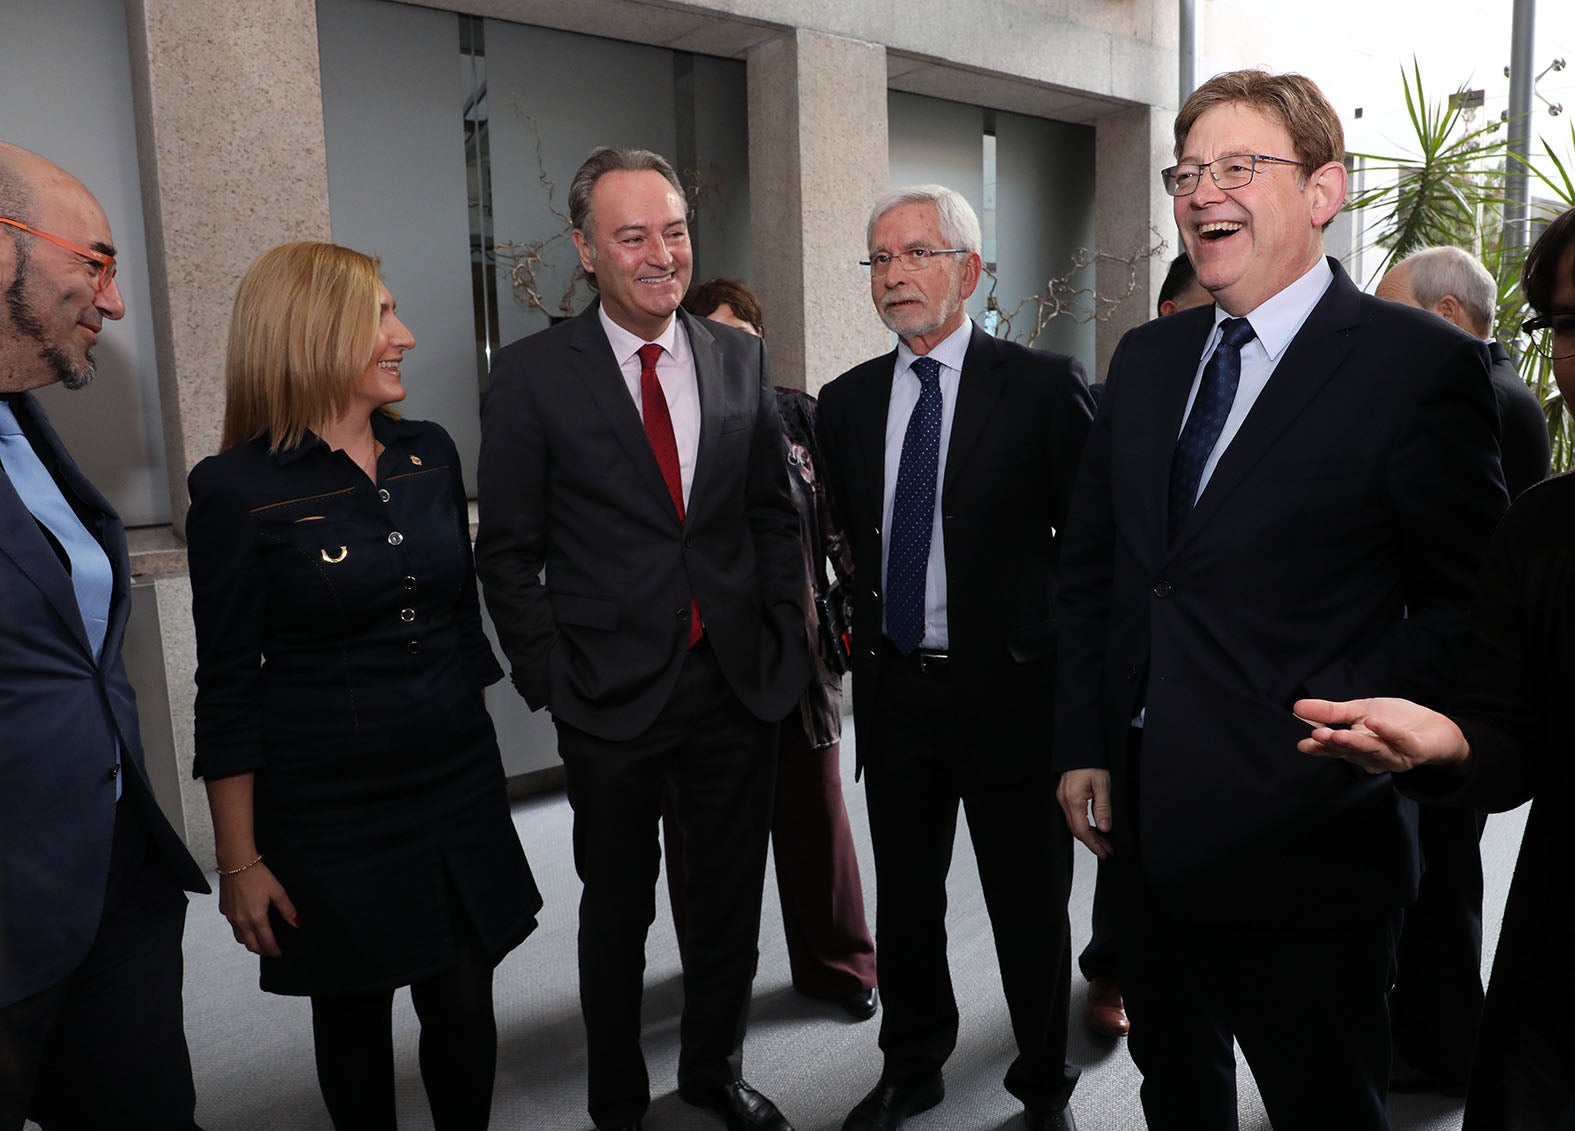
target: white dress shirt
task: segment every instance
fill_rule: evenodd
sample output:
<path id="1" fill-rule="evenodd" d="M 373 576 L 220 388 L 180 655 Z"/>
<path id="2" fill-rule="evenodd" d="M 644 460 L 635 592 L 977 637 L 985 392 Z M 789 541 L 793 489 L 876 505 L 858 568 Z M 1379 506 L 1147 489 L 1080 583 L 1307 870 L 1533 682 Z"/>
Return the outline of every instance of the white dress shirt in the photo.
<path id="1" fill-rule="evenodd" d="M 1298 279 L 1245 315 L 1252 326 L 1256 336 L 1241 349 L 1240 377 L 1236 395 L 1221 432 L 1200 477 L 1198 495 L 1202 493 L 1220 459 L 1268 382 L 1285 351 L 1333 280 L 1333 274 L 1326 259 L 1320 256 L 1314 266 Z M 1182 421 L 1183 426 L 1198 392 L 1204 368 L 1221 336 L 1220 323 L 1231 316 L 1216 304 L 1215 321 L 1198 364 Z"/>
<path id="2" fill-rule="evenodd" d="M 946 570 L 942 520 L 942 494 L 948 449 L 962 367 L 972 333 L 973 322 L 968 319 L 926 355 L 941 364 L 939 380 L 942 400 L 942 410 L 934 514 L 925 584 L 924 629 L 920 647 L 943 650 L 948 647 Z M 889 551 L 889 535 L 902 449 L 908 422 L 920 396 L 921 382 L 911 367 L 917 355 L 899 340 L 885 432 L 883 506 L 882 579 L 884 583 Z"/>
<path id="3" fill-rule="evenodd" d="M 651 342 L 664 349 L 656 364 L 656 374 L 668 405 L 680 467 L 683 499 L 687 511 L 697 454 L 701 419 L 698 385 L 691 345 L 680 319 L 674 314 L 665 330 Z M 598 307 L 599 318 L 632 399 L 643 422 L 645 413 L 640 390 L 641 364 L 638 351 L 647 341 L 621 327 L 609 317 L 604 307 Z"/>

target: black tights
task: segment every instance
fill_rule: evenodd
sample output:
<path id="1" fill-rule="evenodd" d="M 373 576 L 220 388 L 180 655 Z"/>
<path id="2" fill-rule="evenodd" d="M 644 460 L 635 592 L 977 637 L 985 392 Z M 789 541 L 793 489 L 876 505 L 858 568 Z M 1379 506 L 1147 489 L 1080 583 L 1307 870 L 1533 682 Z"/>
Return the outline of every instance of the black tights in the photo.
<path id="1" fill-rule="evenodd" d="M 482 1131 L 488 1126 L 495 1072 L 497 1041 L 492 994 L 493 964 L 473 948 L 464 949 L 454 967 L 410 986 L 412 1001 L 420 1022 L 419 1063 L 436 1131 Z M 319 1085 L 336 1131 L 393 1131 L 396 1127 L 391 1007 L 393 992 L 357 997 L 312 996 L 314 1042 Z"/>

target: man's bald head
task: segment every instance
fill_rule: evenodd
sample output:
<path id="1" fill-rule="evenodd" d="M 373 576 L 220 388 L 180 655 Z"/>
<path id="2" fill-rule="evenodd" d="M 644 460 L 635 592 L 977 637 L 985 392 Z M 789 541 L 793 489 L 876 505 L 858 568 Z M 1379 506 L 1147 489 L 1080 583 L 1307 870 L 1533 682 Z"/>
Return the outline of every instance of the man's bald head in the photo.
<path id="1" fill-rule="evenodd" d="M 125 312 L 119 289 L 103 257 L 115 255 L 108 223 L 97 200 L 78 179 L 45 158 L 14 145 L 0 141 L 0 217 L 26 226 L 0 225 L 0 392 L 16 392 L 59 382 L 70 388 L 81 388 L 93 378 L 95 367 L 92 351 L 105 319 L 119 319 Z"/>
<path id="2" fill-rule="evenodd" d="M 1497 283 L 1484 266 L 1468 253 L 1458 247 L 1440 246 L 1419 250 L 1393 266 L 1374 290 L 1377 297 L 1431 311 L 1479 338 L 1492 337 L 1497 299 Z"/>

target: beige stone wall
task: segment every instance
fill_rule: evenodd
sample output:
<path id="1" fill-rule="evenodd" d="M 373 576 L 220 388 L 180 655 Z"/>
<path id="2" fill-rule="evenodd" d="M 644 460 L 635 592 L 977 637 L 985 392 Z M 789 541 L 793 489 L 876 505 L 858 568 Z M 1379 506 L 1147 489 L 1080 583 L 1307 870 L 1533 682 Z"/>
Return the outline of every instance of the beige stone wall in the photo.
<path id="1" fill-rule="evenodd" d="M 221 19 L 205 0 L 127 0 L 127 13 L 165 438 L 174 524 L 181 529 L 186 508 L 185 473 L 197 460 L 217 450 L 223 411 L 222 371 L 230 309 L 239 279 L 259 251 L 291 239 L 327 239 L 330 233 L 314 0 L 258 0 L 225 8 Z"/>

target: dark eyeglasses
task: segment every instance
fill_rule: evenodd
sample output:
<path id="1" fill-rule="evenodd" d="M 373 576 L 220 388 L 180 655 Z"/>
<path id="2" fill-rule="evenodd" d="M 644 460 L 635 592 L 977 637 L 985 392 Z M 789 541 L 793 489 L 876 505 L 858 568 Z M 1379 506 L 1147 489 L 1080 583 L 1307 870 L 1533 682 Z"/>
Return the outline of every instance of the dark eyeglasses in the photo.
<path id="1" fill-rule="evenodd" d="M 85 259 L 96 265 L 97 269 L 94 285 L 96 294 L 104 291 L 116 275 L 117 265 L 115 257 L 104 252 L 78 244 L 10 218 L 0 217 L 0 223 L 24 231 Z"/>
<path id="2" fill-rule="evenodd" d="M 1161 177 L 1166 192 L 1173 197 L 1188 196 L 1195 192 L 1201 181 L 1203 171 L 1207 170 L 1216 186 L 1223 190 L 1242 188 L 1254 179 L 1257 163 L 1261 162 L 1306 167 L 1306 163 L 1262 154 L 1237 154 L 1224 156 L 1207 163 L 1183 163 L 1161 170 Z"/>
<path id="3" fill-rule="evenodd" d="M 1522 323 L 1521 329 L 1530 337 L 1533 347 L 1543 356 L 1553 360 L 1558 360 L 1575 356 L 1575 311 L 1556 311 L 1534 317 Z"/>

